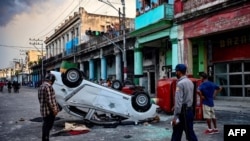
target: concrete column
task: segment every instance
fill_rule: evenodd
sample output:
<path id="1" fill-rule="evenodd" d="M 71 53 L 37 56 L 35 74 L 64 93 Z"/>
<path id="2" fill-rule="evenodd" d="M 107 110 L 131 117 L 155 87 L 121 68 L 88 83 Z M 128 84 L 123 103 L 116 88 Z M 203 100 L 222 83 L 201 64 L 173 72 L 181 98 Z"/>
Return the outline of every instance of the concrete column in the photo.
<path id="1" fill-rule="evenodd" d="M 142 51 L 139 49 L 135 49 L 134 52 L 134 71 L 135 75 L 142 75 L 143 73 L 143 58 Z"/>
<path id="2" fill-rule="evenodd" d="M 53 56 L 57 55 L 56 54 L 56 42 L 54 40 L 53 45 Z"/>
<path id="3" fill-rule="evenodd" d="M 151 93 L 151 78 L 150 80 L 151 76 L 149 71 L 147 71 L 147 77 L 148 81 L 147 85 L 148 83 L 147 87 L 148 87 L 147 91 L 150 95 Z M 153 77 L 153 79 L 154 79 L 154 78 Z"/>
<path id="4" fill-rule="evenodd" d="M 59 40 L 60 40 L 60 53 L 64 52 L 63 51 L 63 41 L 61 36 Z"/>
<path id="5" fill-rule="evenodd" d="M 53 53 L 54 47 L 54 42 L 52 42 L 50 52 L 50 54 L 51 58 L 54 54 L 53 55 L 54 51 Z"/>
<path id="6" fill-rule="evenodd" d="M 59 36 L 57 49 L 57 54 L 60 54 L 61 52 L 61 41 Z"/>
<path id="7" fill-rule="evenodd" d="M 66 46 L 66 37 L 67 36 L 63 35 L 62 40 L 62 53 L 63 51 L 62 56 L 65 56 Z"/>
<path id="8" fill-rule="evenodd" d="M 119 52 L 115 54 L 115 58 L 116 70 L 116 80 L 122 81 L 122 77 L 121 62 L 121 56 L 120 52 Z"/>
<path id="9" fill-rule="evenodd" d="M 48 45 L 45 47 L 46 51 L 45 49 L 46 53 L 46 59 L 48 59 L 49 55 L 48 56 L 48 52 L 50 45 L 51 44 Z"/>
<path id="10" fill-rule="evenodd" d="M 172 43 L 172 71 L 176 70 L 175 69 L 175 67 L 178 63 L 178 47 L 177 43 Z"/>
<path id="11" fill-rule="evenodd" d="M 55 44 L 55 57 L 58 53 L 58 41 L 56 39 Z"/>
<path id="12" fill-rule="evenodd" d="M 80 62 L 80 70 L 83 71 L 84 71 L 84 67 L 83 62 Z"/>
<path id="13" fill-rule="evenodd" d="M 68 33 L 69 37 L 69 41 L 72 41 L 72 37 L 73 39 L 72 34 L 71 29 Z"/>
<path id="14" fill-rule="evenodd" d="M 54 52 L 56 52 L 54 50 L 55 46 L 54 48 L 55 44 L 55 43 L 54 40 L 51 44 L 50 49 L 50 55 L 51 57 L 54 56 Z"/>
<path id="15" fill-rule="evenodd" d="M 101 78 L 105 80 L 107 79 L 107 64 L 106 57 L 102 57 L 101 60 Z"/>
<path id="16" fill-rule="evenodd" d="M 89 79 L 93 81 L 94 79 L 94 61 L 95 60 L 91 59 L 89 61 Z"/>

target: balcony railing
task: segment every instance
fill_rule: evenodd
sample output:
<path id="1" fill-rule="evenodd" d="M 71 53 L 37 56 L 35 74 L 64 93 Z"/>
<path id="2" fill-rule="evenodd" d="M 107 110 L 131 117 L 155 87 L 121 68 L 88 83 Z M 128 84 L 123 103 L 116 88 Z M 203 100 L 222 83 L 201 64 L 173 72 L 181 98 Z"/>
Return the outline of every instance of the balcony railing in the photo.
<path id="1" fill-rule="evenodd" d="M 139 29 L 147 26 L 158 22 L 162 20 L 172 20 L 174 16 L 173 7 L 173 5 L 172 4 L 168 4 L 164 3 L 164 4 L 158 6 L 136 17 L 135 22 L 135 30 L 137 30 Z"/>
<path id="2" fill-rule="evenodd" d="M 84 43 L 82 43 L 73 47 L 72 48 L 70 53 L 66 53 L 66 51 L 65 51 L 58 55 L 54 56 L 51 57 L 45 60 L 44 59 L 44 64 L 47 64 L 59 61 L 64 58 L 69 58 L 75 55 L 81 55 L 81 54 L 96 50 L 97 50 L 105 46 L 112 44 L 111 41 L 116 43 L 122 41 L 123 39 L 122 33 L 120 33 L 118 32 L 117 36 L 112 36 L 112 37 L 106 34 L 107 35 L 103 35 L 110 39 L 109 41 L 101 36 L 92 36 L 90 40 Z M 126 29 L 126 36 L 128 39 L 129 34 L 133 29 Z"/>

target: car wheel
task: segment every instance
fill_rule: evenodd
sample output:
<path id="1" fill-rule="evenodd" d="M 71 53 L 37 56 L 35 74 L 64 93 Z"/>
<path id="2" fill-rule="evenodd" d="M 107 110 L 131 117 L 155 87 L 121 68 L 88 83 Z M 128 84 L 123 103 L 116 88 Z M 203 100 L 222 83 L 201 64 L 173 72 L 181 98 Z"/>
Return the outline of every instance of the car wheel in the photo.
<path id="1" fill-rule="evenodd" d="M 64 73 L 62 73 L 62 80 L 63 84 L 71 88 L 76 87 L 80 85 L 83 79 L 83 77 L 81 71 L 75 68 L 71 68 L 69 69 Z"/>
<path id="2" fill-rule="evenodd" d="M 150 98 L 149 95 L 144 92 L 136 92 L 132 97 L 132 105 L 135 110 L 139 112 L 144 112 L 148 110 L 151 106 Z"/>
<path id="3" fill-rule="evenodd" d="M 122 83 L 118 80 L 114 80 L 112 83 L 111 87 L 116 90 L 121 90 L 122 88 Z"/>

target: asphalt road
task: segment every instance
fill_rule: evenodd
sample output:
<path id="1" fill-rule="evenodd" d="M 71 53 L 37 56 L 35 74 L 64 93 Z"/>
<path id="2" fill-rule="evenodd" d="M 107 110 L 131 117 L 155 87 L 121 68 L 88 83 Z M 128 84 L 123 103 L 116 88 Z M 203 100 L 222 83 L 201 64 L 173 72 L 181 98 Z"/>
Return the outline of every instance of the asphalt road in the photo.
<path id="1" fill-rule="evenodd" d="M 41 140 L 41 132 L 42 124 L 39 109 L 39 105 L 37 97 L 37 89 L 23 86 L 21 88 L 19 93 L 7 93 L 6 86 L 3 92 L 0 92 L 0 141 L 37 141 Z M 51 140 L 54 141 L 125 141 L 170 141 L 172 130 L 170 123 L 172 116 L 164 113 L 159 113 L 160 118 L 160 122 L 156 123 L 147 123 L 135 125 L 120 125 L 116 127 L 111 127 L 109 128 L 97 125 L 90 128 L 90 132 L 78 135 L 71 135 L 67 132 L 61 132 L 63 129 L 66 122 L 71 123 L 84 124 L 82 120 L 72 116 L 63 111 L 61 111 L 58 115 L 51 133 Z M 248 102 L 223 100 L 215 100 L 217 119 L 218 117 L 218 126 L 220 134 L 206 135 L 202 132 L 206 129 L 206 125 L 204 121 L 195 121 L 194 128 L 199 141 L 223 141 L 224 124 L 250 124 L 250 107 Z M 183 136 L 183 141 L 185 141 L 185 133 Z"/>

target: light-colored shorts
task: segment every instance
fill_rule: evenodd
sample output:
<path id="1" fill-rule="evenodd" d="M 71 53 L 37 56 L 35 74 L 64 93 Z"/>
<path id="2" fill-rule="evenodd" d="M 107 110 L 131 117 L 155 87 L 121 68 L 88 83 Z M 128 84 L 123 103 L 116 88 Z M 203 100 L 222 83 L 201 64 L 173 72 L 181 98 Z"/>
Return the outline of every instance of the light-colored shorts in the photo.
<path id="1" fill-rule="evenodd" d="M 215 112 L 214 107 L 210 107 L 206 105 L 203 104 L 203 115 L 204 119 L 210 119 L 215 118 L 213 119 L 217 118 L 215 116 Z"/>

